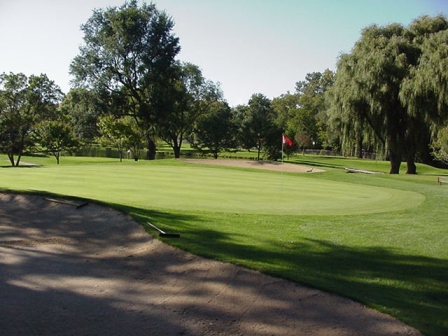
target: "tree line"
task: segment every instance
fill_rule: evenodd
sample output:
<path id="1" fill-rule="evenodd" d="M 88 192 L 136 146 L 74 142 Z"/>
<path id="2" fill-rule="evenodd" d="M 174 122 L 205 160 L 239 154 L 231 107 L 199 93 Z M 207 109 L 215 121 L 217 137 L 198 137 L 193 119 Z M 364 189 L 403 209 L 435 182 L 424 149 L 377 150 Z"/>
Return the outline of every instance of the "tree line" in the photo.
<path id="1" fill-rule="evenodd" d="M 417 18 L 407 27 L 397 24 L 366 27 L 350 53 L 339 56 L 336 71 L 310 72 L 304 80 L 296 83 L 295 91 L 270 99 L 261 94 L 253 94 L 247 104 L 229 107 L 218 84 L 204 78 L 199 66 L 176 59 L 181 47 L 179 40 L 173 33 L 174 21 L 166 12 L 158 10 L 154 4 L 138 5 L 137 1 L 130 1 L 119 7 L 96 9 L 81 29 L 84 34 L 84 43 L 70 65 L 70 73 L 74 77 L 73 86 L 67 94 L 63 94 L 58 86 L 44 75 L 27 77 L 20 73 L 0 74 L 0 152 L 5 153 L 13 166 L 18 166 L 23 152 L 43 151 L 53 154 L 59 162 L 60 152 L 74 150 L 93 142 L 116 147 L 121 156 L 128 149 L 137 161 L 144 147 L 148 159 L 154 159 L 158 144 L 163 141 L 172 147 L 175 157 L 179 157 L 182 145 L 186 140 L 194 148 L 210 152 L 216 159 L 223 150 L 237 149 L 256 150 L 258 158 L 275 160 L 280 157 L 282 132 L 295 141 L 293 146 L 284 148 L 287 155 L 308 148 L 326 148 L 361 157 L 365 151 L 373 151 L 391 162 L 390 173 L 398 173 L 402 160 L 407 163 L 407 173 L 416 174 L 416 162 L 430 163 L 435 159 L 448 161 L 448 130 L 446 120 L 447 102 L 448 20 L 443 16 Z"/>

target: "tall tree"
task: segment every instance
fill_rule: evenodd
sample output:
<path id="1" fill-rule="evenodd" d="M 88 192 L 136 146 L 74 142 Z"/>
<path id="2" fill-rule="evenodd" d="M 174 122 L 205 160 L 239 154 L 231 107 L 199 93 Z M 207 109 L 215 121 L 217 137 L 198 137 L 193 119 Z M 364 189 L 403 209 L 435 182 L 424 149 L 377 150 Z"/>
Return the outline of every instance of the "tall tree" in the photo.
<path id="1" fill-rule="evenodd" d="M 62 102 L 60 108 L 63 114 L 69 118 L 69 122 L 73 129 L 73 133 L 79 141 L 90 142 L 98 135 L 97 125 L 98 117 L 103 113 L 105 108 L 101 102 L 101 97 L 95 92 L 82 88 L 73 88 L 67 93 Z"/>
<path id="2" fill-rule="evenodd" d="M 408 108 L 410 114 L 415 121 L 413 125 L 415 129 L 414 136 L 419 136 L 422 140 L 419 144 L 426 152 L 429 141 L 429 134 L 432 133 L 433 141 L 433 148 L 438 148 L 443 151 L 443 141 L 441 141 L 445 136 L 448 113 L 448 75 L 447 71 L 448 61 L 448 22 L 445 17 L 439 16 L 432 18 L 425 16 L 412 23 L 409 29 L 413 40 L 420 45 L 420 50 L 421 54 L 418 64 L 410 69 L 410 76 L 403 82 L 400 97 L 402 104 Z M 442 157 L 435 152 L 437 160 Z"/>
<path id="3" fill-rule="evenodd" d="M 334 86 L 327 92 L 327 97 L 330 105 L 329 114 L 329 126 L 334 137 L 339 138 L 342 151 L 351 156 L 356 154 L 358 158 L 362 158 L 362 148 L 376 142 L 372 140 L 373 128 L 367 124 L 366 117 L 369 106 L 367 102 L 362 96 L 361 89 L 357 82 L 353 80 L 354 76 L 356 59 L 353 55 L 345 54 L 340 57 Z M 377 135 L 377 150 L 383 150 L 385 147 L 385 141 L 381 135 Z"/>
<path id="4" fill-rule="evenodd" d="M 408 174 L 416 174 L 416 168 L 415 161 L 418 154 L 429 147 L 423 144 L 429 140 L 429 126 L 427 122 L 429 109 L 421 108 L 416 109 L 416 92 L 423 92 L 423 88 L 416 75 L 421 63 L 425 58 L 425 52 L 430 59 L 434 53 L 433 49 L 425 51 L 425 41 L 437 32 L 446 30 L 448 25 L 444 17 L 440 16 L 433 19 L 423 17 L 416 20 L 407 28 L 397 24 L 392 24 L 382 27 L 374 25 L 363 30 L 361 38 L 355 45 L 351 54 L 343 55 L 339 61 L 334 91 L 332 92 L 334 108 L 332 112 L 341 114 L 340 120 L 354 119 L 356 125 L 350 127 L 352 132 L 346 132 L 344 136 L 352 136 L 357 132 L 363 132 L 367 130 L 363 135 L 374 135 L 371 139 L 377 147 L 387 150 L 391 165 L 390 174 L 398 174 L 402 159 L 406 158 Z M 434 96 L 426 95 L 424 104 L 428 106 L 434 103 Z M 432 75 L 440 76 L 440 72 L 436 70 Z"/>
<path id="5" fill-rule="evenodd" d="M 3 73 L 0 77 L 0 151 L 7 154 L 12 166 L 18 166 L 25 149 L 32 144 L 31 138 L 32 132 L 38 123 L 44 120 L 55 118 L 57 114 L 57 107 L 63 95 L 59 87 L 44 74 L 37 76 L 33 75 L 28 77 L 21 73 L 17 74 L 12 73 L 8 74 Z"/>
<path id="6" fill-rule="evenodd" d="M 309 137 L 312 143 L 319 147 L 328 144 L 327 137 L 327 122 L 326 113 L 325 94 L 332 86 L 334 82 L 334 73 L 328 69 L 322 73 L 318 72 L 308 73 L 303 81 L 296 82 L 296 95 L 298 96 L 299 104 L 298 113 L 295 114 L 291 121 L 296 132 Z"/>
<path id="7" fill-rule="evenodd" d="M 302 143 L 300 147 L 314 143 L 318 147 L 327 144 L 327 124 L 326 115 L 325 92 L 332 86 L 334 78 L 333 72 L 326 69 L 323 73 L 315 72 L 307 74 L 305 80 L 296 83 L 296 92 L 293 94 L 289 93 L 274 99 L 272 105 L 277 115 L 277 123 L 285 132 L 298 142 Z"/>
<path id="8" fill-rule="evenodd" d="M 192 143 L 193 147 L 201 149 L 207 148 L 213 155 L 215 159 L 217 159 L 221 151 L 230 149 L 236 147 L 236 143 L 237 127 L 231 110 L 227 103 L 223 102 L 215 102 L 210 104 L 208 113 L 204 114 L 198 119 L 194 132 L 194 142 Z"/>
<path id="9" fill-rule="evenodd" d="M 196 120 L 202 115 L 208 112 L 210 105 L 222 99 L 222 93 L 218 85 L 204 78 L 201 71 L 198 66 L 190 63 L 180 63 L 173 66 L 172 78 L 165 77 L 165 81 L 164 85 L 158 86 L 158 90 L 154 90 L 155 94 L 154 100 L 157 104 L 156 113 L 156 132 L 158 136 L 172 147 L 176 158 L 180 158 L 180 151 L 185 135 L 191 131 Z"/>
<path id="10" fill-rule="evenodd" d="M 154 100 L 156 96 L 154 90 L 160 82 L 164 83 L 172 68 L 175 61 L 175 57 L 180 51 L 179 40 L 172 32 L 174 25 L 172 18 L 162 11 L 157 10 L 154 4 L 143 4 L 140 8 L 136 0 L 133 0 L 119 7 L 113 7 L 95 10 L 89 20 L 81 28 L 84 34 L 84 44 L 80 49 L 79 55 L 75 57 L 70 66 L 70 71 L 75 77 L 75 81 L 78 85 L 82 85 L 99 90 L 105 90 L 118 96 L 125 96 L 121 100 L 127 107 L 129 111 L 146 131 L 148 147 L 148 158 L 154 159 L 156 148 L 154 136 L 156 114 Z"/>
<path id="11" fill-rule="evenodd" d="M 247 107 L 244 111 L 245 114 L 243 118 L 242 131 L 243 146 L 247 149 L 256 148 L 257 150 L 257 159 L 260 160 L 262 151 L 265 151 L 270 159 L 277 159 L 277 158 L 281 144 L 281 135 L 282 131 L 276 122 L 276 116 L 272 106 L 271 100 L 261 94 L 253 94 L 248 103 Z"/>

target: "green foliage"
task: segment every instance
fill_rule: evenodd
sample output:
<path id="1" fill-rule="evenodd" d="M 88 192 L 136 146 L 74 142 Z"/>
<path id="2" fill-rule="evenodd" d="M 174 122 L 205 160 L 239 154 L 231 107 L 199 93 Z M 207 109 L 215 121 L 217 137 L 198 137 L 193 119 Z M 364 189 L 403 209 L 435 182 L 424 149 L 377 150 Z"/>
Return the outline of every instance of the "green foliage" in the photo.
<path id="1" fill-rule="evenodd" d="M 281 129 L 292 138 L 296 140 L 297 146 L 302 149 L 311 147 L 311 145 L 318 148 L 329 145 L 329 137 L 327 133 L 327 117 L 326 113 L 325 93 L 333 85 L 334 75 L 330 70 L 326 70 L 322 73 L 318 72 L 308 73 L 304 81 L 300 81 L 296 83 L 296 92 L 293 94 L 288 93 L 274 99 L 272 103 L 273 108 L 277 114 L 276 121 Z"/>
<path id="2" fill-rule="evenodd" d="M 103 113 L 102 109 L 100 95 L 96 92 L 88 90 L 84 88 L 72 88 L 64 98 L 61 104 L 60 109 L 64 115 L 69 116 L 69 122 L 73 128 L 73 132 L 79 141 L 92 142 L 98 134 L 97 127 L 97 118 Z"/>
<path id="3" fill-rule="evenodd" d="M 277 124 L 275 119 L 276 115 L 271 102 L 268 98 L 261 94 L 254 94 L 249 101 L 248 106 L 240 111 L 243 112 L 242 119 L 241 136 L 241 146 L 247 149 L 256 148 L 257 150 L 257 159 L 260 160 L 263 149 L 267 155 L 267 158 L 275 160 L 279 158 L 279 153 L 281 142 L 280 140 L 282 131 Z"/>
<path id="4" fill-rule="evenodd" d="M 79 55 L 75 57 L 70 66 L 70 71 L 75 77 L 78 86 L 85 85 L 100 92 L 107 92 L 114 102 L 114 108 L 132 115 L 139 119 L 140 125 L 146 133 L 150 157 L 155 158 L 155 129 L 156 115 L 155 106 L 161 107 L 160 100 L 166 101 L 161 88 L 165 88 L 172 80 L 175 57 L 180 52 L 179 39 L 171 32 L 175 22 L 164 12 L 158 11 L 154 4 L 144 4 L 139 8 L 137 1 L 133 0 L 119 7 L 110 7 L 106 9 L 97 9 L 82 28 L 84 35 L 84 45 L 80 47 Z"/>
<path id="5" fill-rule="evenodd" d="M 25 150 L 33 145 L 31 138 L 32 132 L 38 123 L 54 118 L 57 112 L 57 105 L 63 97 L 59 87 L 49 80 L 46 75 L 35 76 L 33 75 L 28 78 L 23 73 L 15 74 L 11 73 L 7 74 L 4 73 L 0 75 L 0 152 L 7 154 L 10 162 L 14 166 L 18 166 L 22 155 Z"/>
<path id="6" fill-rule="evenodd" d="M 210 104 L 208 113 L 200 117 L 197 122 L 194 131 L 194 136 L 192 146 L 201 150 L 204 149 L 208 149 L 213 155 L 216 160 L 222 150 L 229 150 L 236 147 L 237 127 L 230 108 L 227 103 L 221 102 L 216 102 L 211 104 Z"/>
<path id="7" fill-rule="evenodd" d="M 443 162 L 448 163 L 448 125 L 447 127 L 441 128 L 439 130 L 432 144 L 433 154 L 436 159 Z"/>
<path id="8" fill-rule="evenodd" d="M 203 77 L 202 73 L 198 66 L 190 63 L 179 63 L 172 66 L 173 76 L 158 88 L 156 112 L 156 131 L 157 135 L 173 148 L 174 154 L 176 158 L 180 158 L 180 150 L 184 139 L 191 131 L 197 119 L 208 112 L 210 105 L 222 99 L 222 93 L 217 85 Z"/>
<path id="9" fill-rule="evenodd" d="M 73 133 L 70 125 L 63 117 L 56 120 L 47 120 L 38 124 L 34 132 L 36 142 L 47 152 L 52 154 L 56 159 L 58 165 L 60 161 L 61 152 L 66 150 L 70 151 L 78 147 L 79 143 Z"/>
<path id="10" fill-rule="evenodd" d="M 145 138 L 145 134 L 141 129 L 133 117 L 129 116 L 118 118 L 107 114 L 106 116 L 100 117 L 98 123 L 98 129 L 100 136 L 97 140 L 104 146 L 115 146 L 118 150 L 120 161 L 122 161 L 124 149 L 128 149 L 132 152 L 134 160 L 138 161 L 140 157 L 140 151 L 142 147 L 142 144 Z"/>
<path id="11" fill-rule="evenodd" d="M 415 160 L 417 156 L 424 160 L 428 160 L 430 130 L 437 121 L 433 116 L 435 110 L 439 120 L 445 109 L 444 103 L 445 89 L 442 83 L 446 83 L 443 76 L 446 72 L 442 65 L 448 59 L 448 55 L 444 50 L 447 44 L 445 36 L 448 28 L 448 21 L 442 16 L 431 18 L 425 16 L 416 20 L 407 28 L 397 24 L 380 27 L 373 25 L 364 29 L 361 38 L 355 45 L 352 52 L 340 57 L 334 86 L 330 93 L 332 123 L 340 128 L 343 139 L 343 147 L 347 149 L 356 145 L 358 152 L 365 146 L 371 146 L 379 151 L 388 152 L 391 164 L 390 173 L 394 174 L 398 173 L 402 158 L 406 158 L 408 174 L 416 174 Z"/>

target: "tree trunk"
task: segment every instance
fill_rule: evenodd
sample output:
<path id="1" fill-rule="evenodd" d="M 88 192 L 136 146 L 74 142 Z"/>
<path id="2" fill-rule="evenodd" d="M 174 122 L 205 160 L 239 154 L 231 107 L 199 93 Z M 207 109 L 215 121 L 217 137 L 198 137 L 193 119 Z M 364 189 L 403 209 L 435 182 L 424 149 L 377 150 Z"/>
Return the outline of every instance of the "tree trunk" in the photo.
<path id="1" fill-rule="evenodd" d="M 14 155 L 12 153 L 8 153 L 8 157 L 10 162 L 13 167 L 15 166 Z"/>
<path id="2" fill-rule="evenodd" d="M 118 148 L 119 157 L 119 161 L 122 162 L 123 156 L 123 148 L 121 147 Z"/>
<path id="3" fill-rule="evenodd" d="M 21 151 L 20 154 L 18 154 L 15 166 L 17 166 L 18 168 L 21 159 L 22 153 L 21 155 Z"/>
<path id="4" fill-rule="evenodd" d="M 363 159 L 363 139 L 362 135 L 359 135 L 357 141 L 357 158 L 359 159 Z"/>
<path id="5" fill-rule="evenodd" d="M 396 149 L 391 149 L 389 150 L 390 156 L 390 174 L 399 174 L 399 171 L 401 163 L 402 158 L 401 151 L 400 151 Z"/>
<path id="6" fill-rule="evenodd" d="M 412 156 L 407 157 L 407 167 L 406 174 L 417 174 L 417 168 L 415 162 L 413 154 Z"/>
<path id="7" fill-rule="evenodd" d="M 180 153 L 181 149 L 180 146 L 176 145 L 173 146 L 174 156 L 176 158 L 180 158 Z"/>
<path id="8" fill-rule="evenodd" d="M 148 144 L 147 149 L 148 149 L 147 154 L 147 159 L 150 160 L 155 160 L 156 156 L 156 145 L 153 138 L 149 135 L 147 137 Z"/>

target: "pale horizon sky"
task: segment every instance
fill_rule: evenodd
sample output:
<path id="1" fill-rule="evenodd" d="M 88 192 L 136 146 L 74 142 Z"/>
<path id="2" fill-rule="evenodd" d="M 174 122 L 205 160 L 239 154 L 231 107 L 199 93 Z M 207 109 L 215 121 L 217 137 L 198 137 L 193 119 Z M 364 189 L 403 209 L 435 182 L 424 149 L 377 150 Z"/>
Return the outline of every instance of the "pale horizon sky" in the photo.
<path id="1" fill-rule="evenodd" d="M 179 37 L 182 50 L 177 59 L 198 65 L 207 79 L 220 83 L 226 99 L 231 106 L 247 103 L 253 93 L 261 93 L 271 99 L 295 90 L 295 83 L 304 79 L 307 73 L 322 72 L 326 69 L 335 70 L 339 54 L 350 52 L 354 44 L 359 38 L 362 29 L 373 24 L 384 25 L 396 22 L 407 26 L 415 19 L 423 15 L 435 16 L 441 14 L 448 16 L 448 0 L 153 0 L 158 9 L 166 11 L 175 21 L 174 33 Z M 0 0 L 0 73 L 22 72 L 28 76 L 44 73 L 67 93 L 70 87 L 69 65 L 79 51 L 79 46 L 83 44 L 83 35 L 80 28 L 92 14 L 93 9 L 122 5 L 125 0 Z"/>

